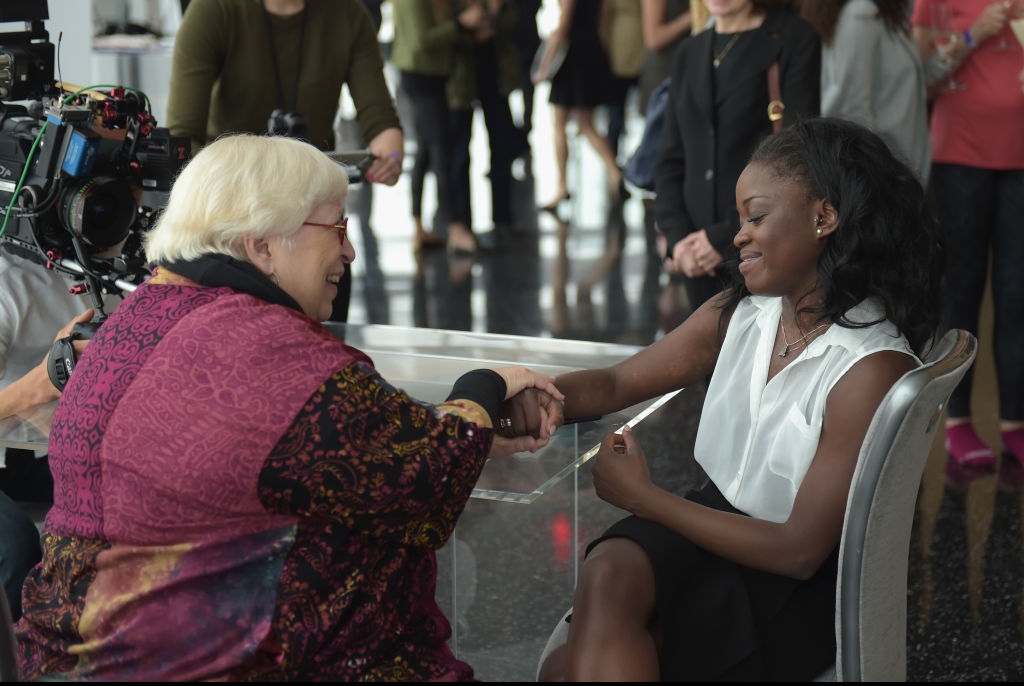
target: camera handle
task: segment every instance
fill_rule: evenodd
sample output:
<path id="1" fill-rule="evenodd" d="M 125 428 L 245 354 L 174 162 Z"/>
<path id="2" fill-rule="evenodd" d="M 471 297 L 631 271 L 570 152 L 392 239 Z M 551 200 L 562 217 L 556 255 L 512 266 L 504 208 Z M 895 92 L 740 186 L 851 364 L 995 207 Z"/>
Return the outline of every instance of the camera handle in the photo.
<path id="1" fill-rule="evenodd" d="M 368 149 L 363 150 L 324 152 L 329 158 L 344 168 L 348 173 L 348 178 L 349 184 L 360 184 L 365 182 L 364 174 L 376 159 L 375 155 Z"/>
<path id="2" fill-rule="evenodd" d="M 73 344 L 74 340 L 87 340 L 91 338 L 98 328 L 101 322 L 90 321 L 85 323 L 76 323 L 73 328 L 71 334 L 56 340 L 53 344 L 47 359 L 47 370 L 50 381 L 62 393 L 76 364 L 75 350 Z"/>

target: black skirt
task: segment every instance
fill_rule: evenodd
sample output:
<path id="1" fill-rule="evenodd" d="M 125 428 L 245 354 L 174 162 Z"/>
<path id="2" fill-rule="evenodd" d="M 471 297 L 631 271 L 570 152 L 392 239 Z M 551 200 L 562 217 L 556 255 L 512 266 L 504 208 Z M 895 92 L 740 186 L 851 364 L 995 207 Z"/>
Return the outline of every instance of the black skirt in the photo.
<path id="1" fill-rule="evenodd" d="M 612 86 L 613 78 L 607 55 L 599 37 L 598 24 L 601 2 L 578 2 L 575 7 L 570 30 L 568 47 L 563 63 L 551 79 L 549 99 L 550 104 L 573 108 L 583 108 L 590 109 L 598 106 L 618 102 L 619 96 Z"/>
<path id="2" fill-rule="evenodd" d="M 835 599 L 838 546 L 810 580 L 804 581 L 748 568 L 705 551 L 674 531 L 651 521 L 631 516 L 617 522 L 587 547 L 587 554 L 605 538 L 626 537 L 643 547 L 652 561 L 656 582 L 656 612 L 664 640 L 660 659 L 661 681 L 756 680 L 808 681 L 814 679 L 835 662 Z M 686 494 L 687 499 L 715 509 L 742 514 L 730 505 L 710 480 L 703 489 Z"/>

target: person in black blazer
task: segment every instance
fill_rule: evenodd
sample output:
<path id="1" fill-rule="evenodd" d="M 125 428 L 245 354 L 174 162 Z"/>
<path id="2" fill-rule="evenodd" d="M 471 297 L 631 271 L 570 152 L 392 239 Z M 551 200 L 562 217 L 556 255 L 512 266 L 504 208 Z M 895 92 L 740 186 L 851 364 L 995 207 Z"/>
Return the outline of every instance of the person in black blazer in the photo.
<path id="1" fill-rule="evenodd" d="M 802 19 L 786 0 L 737 0 L 709 5 L 714 25 L 686 40 L 677 51 L 673 64 L 668 110 L 655 169 L 655 211 L 658 230 L 665 236 L 664 265 L 669 274 L 683 274 L 691 309 L 696 309 L 722 288 L 717 276 L 720 263 L 735 256 L 732 240 L 738 229 L 735 184 L 751 152 L 774 128 L 766 113 L 769 101 L 766 71 L 772 62 L 778 60 L 782 98 L 785 104 L 783 124 L 820 114 L 821 40 L 813 27 Z"/>

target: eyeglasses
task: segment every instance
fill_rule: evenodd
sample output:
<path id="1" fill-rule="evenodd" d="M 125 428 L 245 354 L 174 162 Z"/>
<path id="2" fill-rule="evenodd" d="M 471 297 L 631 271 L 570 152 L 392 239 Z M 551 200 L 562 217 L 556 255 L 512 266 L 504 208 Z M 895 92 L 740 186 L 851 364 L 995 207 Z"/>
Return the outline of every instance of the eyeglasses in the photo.
<path id="1" fill-rule="evenodd" d="M 349 217 L 343 217 L 339 223 L 335 224 L 326 224 L 306 221 L 302 224 L 337 230 L 338 234 L 339 243 L 344 244 L 346 239 Z"/>

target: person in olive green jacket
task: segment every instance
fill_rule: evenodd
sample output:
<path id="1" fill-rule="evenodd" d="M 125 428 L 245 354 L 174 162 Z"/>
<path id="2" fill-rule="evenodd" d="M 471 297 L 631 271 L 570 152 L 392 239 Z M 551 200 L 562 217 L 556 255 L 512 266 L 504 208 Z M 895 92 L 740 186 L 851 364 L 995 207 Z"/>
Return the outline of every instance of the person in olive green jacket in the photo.
<path id="1" fill-rule="evenodd" d="M 459 219 L 454 207 L 453 171 L 451 154 L 453 143 L 446 86 L 453 67 L 455 47 L 463 32 L 476 30 L 486 19 L 486 12 L 480 4 L 473 4 L 457 12 L 455 0 L 392 0 L 392 17 L 394 28 L 391 62 L 400 71 L 402 92 L 411 100 L 417 160 L 413 170 L 412 187 L 412 210 L 415 231 L 414 250 L 442 242 L 441 238 L 425 230 L 422 221 L 423 177 L 429 167 L 436 178 L 438 216 L 448 223 L 447 242 L 449 249 L 455 252 L 473 252 L 476 247 L 475 240 L 467 224 Z"/>
<path id="2" fill-rule="evenodd" d="M 514 0 L 455 0 L 459 6 L 468 9 L 479 7 L 486 11 L 486 20 L 476 29 L 463 31 L 456 46 L 452 73 L 448 81 L 448 103 L 452 111 L 452 126 L 454 139 L 454 188 L 457 217 L 472 229 L 470 182 L 470 143 L 474 110 L 478 105 L 483 112 L 490 146 L 490 173 L 492 218 L 495 236 L 498 240 L 515 230 L 512 206 L 512 162 L 528 151 L 526 136 L 514 124 L 508 99 L 511 92 L 520 86 L 518 52 L 514 39 L 518 18 L 518 8 Z"/>
<path id="3" fill-rule="evenodd" d="M 166 122 L 172 134 L 190 137 L 193 155 L 207 143 L 226 133 L 268 133 L 274 111 L 280 111 L 281 132 L 307 140 L 321 150 L 334 151 L 333 125 L 343 87 L 347 85 L 356 108 L 359 130 L 376 159 L 365 173 L 367 181 L 395 185 L 402 171 L 403 134 L 399 117 L 385 79 L 376 30 L 369 12 L 360 0 L 191 0 L 175 39 Z M 331 321 L 346 321 L 351 291 L 351 270 L 347 270 L 340 287 Z"/>

